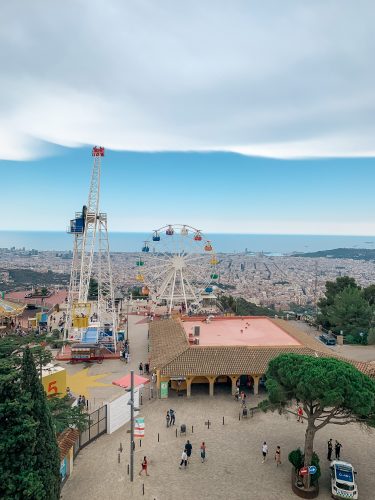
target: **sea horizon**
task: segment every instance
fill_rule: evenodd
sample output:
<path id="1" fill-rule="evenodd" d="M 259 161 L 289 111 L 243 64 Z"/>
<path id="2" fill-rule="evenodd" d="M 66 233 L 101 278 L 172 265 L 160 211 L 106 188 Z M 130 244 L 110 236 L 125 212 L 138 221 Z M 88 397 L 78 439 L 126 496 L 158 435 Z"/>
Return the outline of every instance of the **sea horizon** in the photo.
<path id="1" fill-rule="evenodd" d="M 205 233 L 205 237 L 211 241 L 216 252 L 221 253 L 263 252 L 269 254 L 281 255 L 296 252 L 313 252 L 323 250 L 329 250 L 337 248 L 375 248 L 375 236 L 365 235 L 361 236 L 341 235 L 310 235 L 294 234 L 220 233 Z M 25 250 L 54 251 L 68 251 L 73 249 L 73 239 L 71 235 L 62 231 L 0 230 L 0 248 L 25 248 Z M 111 252 L 139 252 L 144 241 L 152 239 L 152 232 L 129 232 L 113 231 L 109 233 Z"/>

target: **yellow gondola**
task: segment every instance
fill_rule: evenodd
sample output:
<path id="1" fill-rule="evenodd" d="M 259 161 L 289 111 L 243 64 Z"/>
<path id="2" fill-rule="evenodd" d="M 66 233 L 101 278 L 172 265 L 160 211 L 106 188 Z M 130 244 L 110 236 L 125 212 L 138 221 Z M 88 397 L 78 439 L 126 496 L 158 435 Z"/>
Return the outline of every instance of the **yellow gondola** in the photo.
<path id="1" fill-rule="evenodd" d="M 136 281 L 141 282 L 145 281 L 144 280 L 144 276 L 143 275 L 139 273 L 139 274 L 136 275 Z"/>
<path id="2" fill-rule="evenodd" d="M 217 261 L 216 257 L 213 256 L 210 261 L 211 266 L 212 265 L 217 265 L 218 263 L 218 259 Z"/>

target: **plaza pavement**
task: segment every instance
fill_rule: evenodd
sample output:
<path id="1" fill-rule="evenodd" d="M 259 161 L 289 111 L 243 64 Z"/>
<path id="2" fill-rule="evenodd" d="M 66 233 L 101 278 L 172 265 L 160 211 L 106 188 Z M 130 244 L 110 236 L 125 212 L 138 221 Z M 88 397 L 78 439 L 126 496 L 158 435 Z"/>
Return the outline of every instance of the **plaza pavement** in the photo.
<path id="1" fill-rule="evenodd" d="M 356 361 L 375 361 L 375 345 L 364 346 L 360 345 L 351 345 L 347 344 L 343 345 L 329 346 L 323 344 L 327 349 L 327 347 L 332 350 L 332 352 L 344 357 L 352 359 Z M 318 338 L 321 332 L 314 327 L 303 321 L 299 321 L 291 320 L 290 322 L 297 328 L 298 328 L 319 341 Z"/>
<path id="2" fill-rule="evenodd" d="M 85 365 L 84 363 L 72 364 L 60 361 L 57 363 L 67 369 L 67 385 L 77 397 L 81 394 L 84 394 L 89 403 L 89 411 L 93 411 L 107 401 L 111 400 L 115 397 L 123 394 L 123 389 L 116 386 L 112 385 L 113 381 L 129 373 L 132 368 L 138 374 L 138 367 L 140 362 L 146 362 L 148 358 L 147 345 L 148 324 L 142 323 L 138 324 L 144 317 L 130 314 L 129 319 L 129 336 L 131 357 L 131 361 L 127 364 L 119 359 L 111 360 L 106 360 L 101 364 L 94 363 Z"/>
<path id="3" fill-rule="evenodd" d="M 140 414 L 145 417 L 145 436 L 140 446 L 136 439 L 134 484 L 130 484 L 127 468 L 129 461 L 129 434 L 127 425 L 111 435 L 104 435 L 81 451 L 76 459 L 73 473 L 63 488 L 62 498 L 66 500 L 84 500 L 101 498 L 111 500 L 130 499 L 185 500 L 241 500 L 250 499 L 259 500 L 296 498 L 291 491 L 291 466 L 287 459 L 288 452 L 304 444 L 305 424 L 297 423 L 293 416 L 287 417 L 277 414 L 256 412 L 253 417 L 238 421 L 239 406 L 229 394 L 221 394 L 213 398 L 200 394 L 189 399 L 173 397 L 167 400 L 145 399 Z M 375 488 L 375 477 L 372 470 L 375 442 L 375 432 L 365 432 L 357 425 L 352 424 L 345 426 L 327 426 L 317 433 L 314 447 L 321 459 L 322 473 L 319 499 L 329 499 L 329 470 L 326 458 L 326 443 L 329 438 L 338 439 L 343 445 L 341 458 L 352 463 L 357 468 L 360 499 L 371 499 Z M 193 446 L 192 458 L 187 470 L 178 470 L 179 461 L 186 438 L 190 440 Z M 176 427 L 167 429 L 165 423 L 165 413 L 170 406 L 176 410 Z M 140 464 L 145 454 L 149 460 L 149 477 L 139 477 Z M 269 444 L 269 457 L 264 465 L 261 459 L 261 445 L 264 440 Z M 207 445 L 207 460 L 203 465 L 200 461 L 199 447 L 203 440 Z M 282 446 L 282 465 L 277 468 L 274 459 L 276 445 Z M 188 426 L 187 436 L 176 436 L 175 431 L 182 422 Z M 256 405 L 259 400 L 250 395 L 249 406 Z M 123 447 L 120 465 L 118 461 L 118 450 L 121 442 Z M 209 430 L 205 423 L 210 419 Z M 221 423 L 224 415 L 225 424 Z"/>
<path id="4" fill-rule="evenodd" d="M 127 468 L 129 461 L 129 443 L 128 424 L 111 435 L 103 435 L 80 452 L 75 461 L 73 473 L 62 489 L 62 498 L 66 500 L 88 500 L 96 499 L 117 500 L 124 499 L 173 500 L 247 500 L 284 500 L 296 498 L 292 492 L 290 483 L 291 467 L 287 459 L 288 452 L 299 446 L 303 448 L 305 426 L 296 422 L 295 418 L 257 412 L 246 420 L 238 421 L 239 407 L 230 394 L 224 392 L 211 398 L 194 387 L 191 399 L 172 397 L 167 400 L 148 399 L 149 391 L 145 389 L 140 415 L 145 417 L 145 436 L 141 443 L 136 439 L 134 483 L 130 483 Z M 357 425 L 352 424 L 345 426 L 328 426 L 319 431 L 315 440 L 315 449 L 321 459 L 320 499 L 330 499 L 330 484 L 328 463 L 326 459 L 326 444 L 329 438 L 337 439 L 343 444 L 342 458 L 352 463 L 358 471 L 359 499 L 371 499 L 375 490 L 375 476 L 372 472 L 375 443 L 375 432 L 366 432 Z M 134 369 L 138 374 L 138 363 L 147 359 L 147 324 L 137 324 L 143 317 L 130 315 L 130 336 L 132 355 L 131 364 L 127 365 L 120 361 L 106 361 L 101 365 L 92 365 L 87 369 L 89 375 L 108 374 L 99 380 L 109 385 L 97 387 L 88 385 L 90 404 L 97 406 L 119 394 L 123 391 L 112 385 L 112 381 Z M 174 428 L 167 429 L 165 423 L 165 413 L 172 406 L 176 411 L 176 428 L 183 422 L 189 427 L 187 436 L 176 436 Z M 185 441 L 189 438 L 193 446 L 192 458 L 187 470 L 179 470 L 178 466 Z M 138 473 L 144 454 L 149 458 L 149 477 L 139 477 Z M 265 439 L 269 446 L 269 457 L 265 464 L 261 463 L 261 445 Z M 207 446 L 207 462 L 202 464 L 199 457 L 199 446 L 203 440 Z M 274 459 L 276 445 L 281 445 L 283 464 L 277 468 Z M 73 374 L 83 369 L 82 365 L 67 365 L 69 373 Z M 250 395 L 248 406 L 256 406 L 260 399 Z M 121 442 L 123 450 L 118 464 L 118 450 Z M 210 429 L 204 424 L 210 419 Z"/>

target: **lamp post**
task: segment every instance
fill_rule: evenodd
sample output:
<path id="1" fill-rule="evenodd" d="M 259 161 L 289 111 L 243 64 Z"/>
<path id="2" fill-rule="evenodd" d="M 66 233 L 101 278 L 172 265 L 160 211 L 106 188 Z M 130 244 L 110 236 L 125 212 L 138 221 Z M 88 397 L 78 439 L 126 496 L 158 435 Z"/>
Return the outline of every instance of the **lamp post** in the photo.
<path id="1" fill-rule="evenodd" d="M 129 341 L 129 310 L 130 302 L 132 298 L 132 297 L 131 293 L 127 300 L 127 307 L 126 324 L 126 339 L 128 343 Z"/>
<path id="2" fill-rule="evenodd" d="M 130 421 L 131 425 L 130 432 L 130 481 L 133 482 L 134 480 L 134 451 L 135 447 L 134 438 L 134 412 L 140 410 L 134 406 L 134 370 L 131 370 L 130 374 L 131 376 L 131 382 L 130 389 L 127 389 L 128 392 L 130 392 L 130 399 L 127 404 L 130 405 L 130 412 L 131 416 Z"/>

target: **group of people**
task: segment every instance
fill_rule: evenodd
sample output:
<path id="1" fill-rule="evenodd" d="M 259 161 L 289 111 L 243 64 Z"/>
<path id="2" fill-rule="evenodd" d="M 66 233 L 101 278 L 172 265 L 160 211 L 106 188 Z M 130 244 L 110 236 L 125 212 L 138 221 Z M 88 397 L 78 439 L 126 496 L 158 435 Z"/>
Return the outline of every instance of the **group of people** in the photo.
<path id="1" fill-rule="evenodd" d="M 149 363 L 146 362 L 144 365 L 142 362 L 140 362 L 139 367 L 139 374 L 142 375 L 144 374 L 149 375 Z"/>
<path id="2" fill-rule="evenodd" d="M 171 409 L 167 411 L 166 418 L 166 422 L 167 428 L 173 425 L 175 425 L 175 411 L 172 409 Z"/>
<path id="3" fill-rule="evenodd" d="M 78 402 L 78 406 L 85 407 L 86 405 L 86 399 L 84 395 L 79 395 Z"/>
<path id="4" fill-rule="evenodd" d="M 276 465 L 277 466 L 281 465 L 281 447 L 278 445 L 276 448 L 275 453 L 275 457 L 274 457 Z M 266 460 L 268 455 L 268 446 L 265 440 L 262 445 L 262 463 L 265 463 Z"/>
<path id="5" fill-rule="evenodd" d="M 332 459 L 333 446 L 333 442 L 332 438 L 330 438 L 327 444 L 327 458 L 330 462 Z M 335 441 L 335 446 L 334 444 L 335 452 L 335 456 L 336 460 L 340 460 L 340 455 L 342 446 L 343 445 L 336 440 Z"/>
<path id="6" fill-rule="evenodd" d="M 187 440 L 182 453 L 179 468 L 182 469 L 182 468 L 186 469 L 188 464 L 189 463 L 192 452 L 192 445 L 189 440 Z M 206 446 L 205 442 L 202 442 L 200 446 L 200 454 L 202 464 L 205 461 L 206 457 Z"/>
<path id="7" fill-rule="evenodd" d="M 120 352 L 120 356 L 127 364 L 130 363 L 130 357 L 129 344 L 128 340 L 125 340 L 125 341 Z"/>

